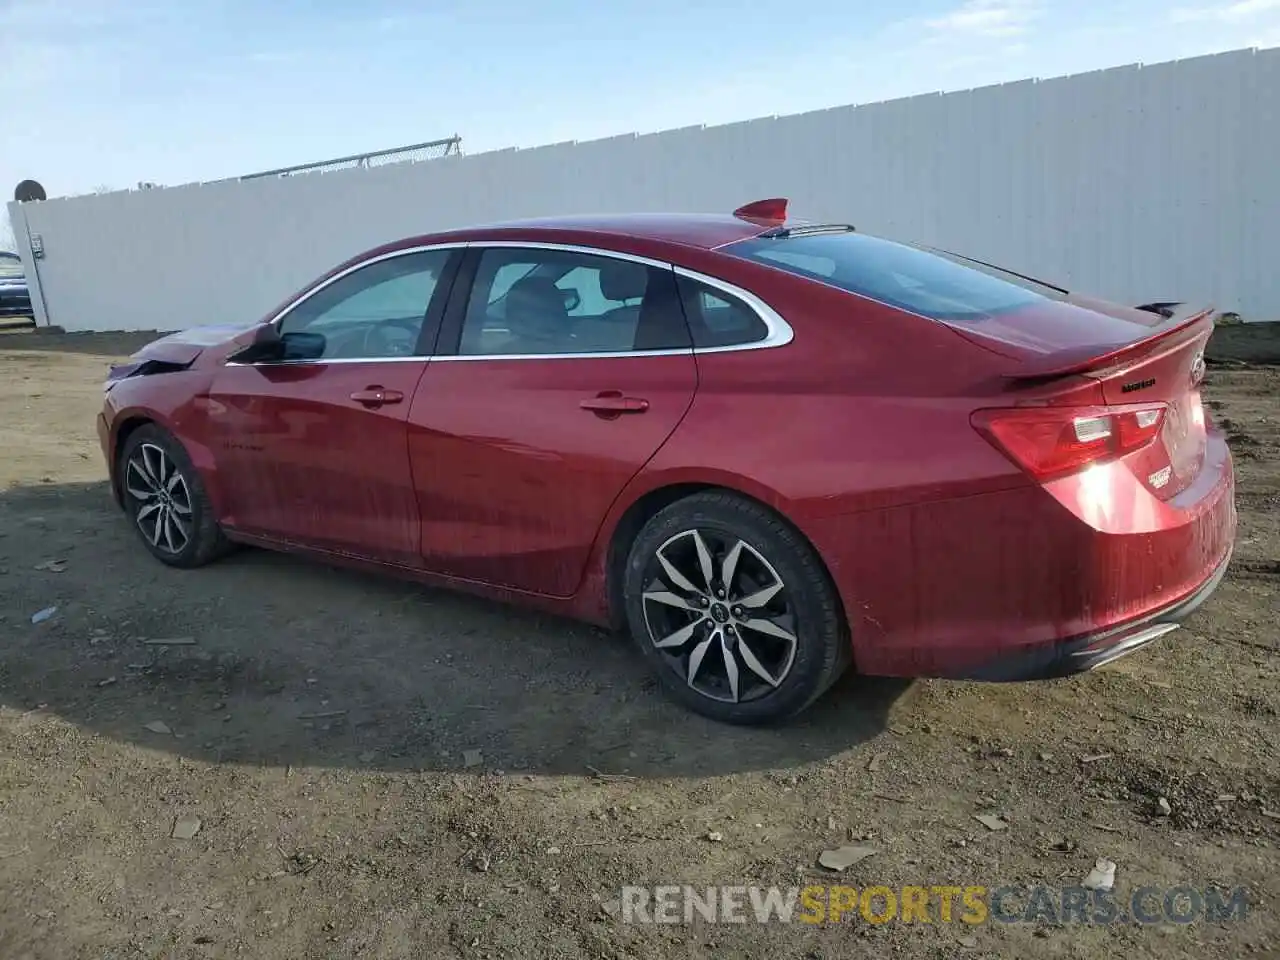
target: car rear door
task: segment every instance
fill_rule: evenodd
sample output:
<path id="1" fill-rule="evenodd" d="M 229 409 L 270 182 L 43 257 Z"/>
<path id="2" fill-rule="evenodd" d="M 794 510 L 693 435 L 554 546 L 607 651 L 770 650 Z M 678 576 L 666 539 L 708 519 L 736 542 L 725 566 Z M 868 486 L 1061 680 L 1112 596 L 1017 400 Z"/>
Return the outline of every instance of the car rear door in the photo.
<path id="1" fill-rule="evenodd" d="M 599 251 L 548 244 L 472 244 L 451 298 L 437 352 L 414 397 L 409 416 L 409 457 L 418 494 L 423 561 L 429 569 L 451 576 L 557 597 L 572 595 L 579 584 L 597 532 L 616 497 L 673 432 L 691 404 L 697 384 L 697 370 L 671 266 Z"/>
<path id="2" fill-rule="evenodd" d="M 462 251 L 451 247 L 402 251 L 371 261 L 337 277 L 286 310 L 278 322 L 280 333 L 321 333 L 324 350 L 316 358 L 247 364 L 228 363 L 218 372 L 210 393 L 211 440 L 228 524 L 244 532 L 358 556 L 415 565 L 419 562 L 417 502 L 408 460 L 406 421 L 412 398 L 439 329 L 439 319 Z"/>

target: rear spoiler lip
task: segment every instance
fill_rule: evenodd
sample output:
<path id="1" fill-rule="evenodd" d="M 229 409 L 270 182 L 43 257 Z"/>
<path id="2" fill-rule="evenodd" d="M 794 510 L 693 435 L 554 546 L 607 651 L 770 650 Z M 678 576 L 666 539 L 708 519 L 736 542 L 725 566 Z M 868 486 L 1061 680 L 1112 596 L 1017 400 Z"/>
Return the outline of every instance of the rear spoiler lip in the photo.
<path id="1" fill-rule="evenodd" d="M 1158 327 L 1149 335 L 1121 345 L 1109 344 L 1086 345 L 1047 355 L 1029 361 L 1019 369 L 1005 374 L 1005 378 L 1020 381 L 1054 379 L 1098 370 L 1119 363 L 1132 356 L 1146 351 L 1156 344 L 1173 338 L 1211 320 L 1214 310 L 1211 306 L 1177 310 L 1167 323 Z"/>

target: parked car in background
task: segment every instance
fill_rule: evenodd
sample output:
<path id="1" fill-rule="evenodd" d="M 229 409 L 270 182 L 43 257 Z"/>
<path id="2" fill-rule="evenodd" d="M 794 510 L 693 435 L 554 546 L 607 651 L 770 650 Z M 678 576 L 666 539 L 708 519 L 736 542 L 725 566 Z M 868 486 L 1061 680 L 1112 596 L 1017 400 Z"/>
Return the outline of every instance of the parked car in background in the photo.
<path id="1" fill-rule="evenodd" d="M 1147 310 L 1096 301 L 962 256 L 870 236 L 845 225 L 789 222 L 783 201 L 761 201 L 727 215 L 643 215 L 547 219 L 417 237 L 380 247 L 339 266 L 260 321 L 194 329 L 156 341 L 110 373 L 97 426 L 116 499 L 149 552 L 173 567 L 205 565 L 237 542 L 311 554 L 626 629 L 667 690 L 690 708 L 725 722 L 758 723 L 790 716 L 814 701 L 851 665 L 864 674 L 998 680 L 1047 678 L 1097 667 L 1168 633 L 1219 585 L 1232 549 L 1236 520 L 1231 453 L 1201 406 L 1200 387 L 1213 312 L 1169 303 Z"/>
<path id="2" fill-rule="evenodd" d="M 28 318 L 33 316 L 33 312 L 28 285 L 24 275 L 20 259 L 17 254 L 0 250 L 0 319 Z"/>

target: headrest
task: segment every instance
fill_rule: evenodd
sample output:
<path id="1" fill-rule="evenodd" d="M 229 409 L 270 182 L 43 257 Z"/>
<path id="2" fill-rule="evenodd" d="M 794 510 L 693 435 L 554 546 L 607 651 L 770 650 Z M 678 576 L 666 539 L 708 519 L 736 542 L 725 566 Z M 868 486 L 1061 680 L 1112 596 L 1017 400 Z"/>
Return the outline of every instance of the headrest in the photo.
<path id="1" fill-rule="evenodd" d="M 513 284 L 506 297 L 505 319 L 512 334 L 530 341 L 553 342 L 569 333 L 570 322 L 565 302 L 565 295 L 549 277 L 526 277 Z"/>
<path id="2" fill-rule="evenodd" d="M 549 277 L 526 277 L 514 283 L 509 290 L 506 298 L 507 304 L 506 313 L 509 319 L 517 315 L 527 315 L 531 313 L 544 313 L 550 318 L 566 316 L 567 312 L 565 304 L 565 295 Z"/>
<path id="3" fill-rule="evenodd" d="M 599 280 L 602 295 L 609 301 L 623 301 L 644 298 L 648 279 L 648 268 L 641 264 L 622 261 L 612 261 L 600 269 Z"/>

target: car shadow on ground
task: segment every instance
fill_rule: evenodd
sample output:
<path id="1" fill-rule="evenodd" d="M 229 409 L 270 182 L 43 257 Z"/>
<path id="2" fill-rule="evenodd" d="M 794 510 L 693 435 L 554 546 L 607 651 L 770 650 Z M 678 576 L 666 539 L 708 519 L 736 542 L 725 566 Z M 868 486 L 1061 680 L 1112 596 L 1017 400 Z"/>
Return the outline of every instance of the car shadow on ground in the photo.
<path id="1" fill-rule="evenodd" d="M 307 560 L 247 548 L 200 571 L 175 571 L 151 559 L 111 500 L 105 483 L 19 487 L 0 494 L 1 617 L 10 641 L 0 652 L 0 705 L 21 711 L 38 709 L 118 740 L 210 762 L 391 770 L 421 769 L 576 774 L 592 771 L 643 777 L 697 776 L 774 769 L 826 759 L 881 733 L 909 683 L 848 677 L 798 719 L 776 728 L 736 728 L 708 721 L 666 700 L 628 640 L 583 625 L 403 582 L 335 569 Z M 52 606 L 57 610 L 37 624 L 31 616 Z"/>

